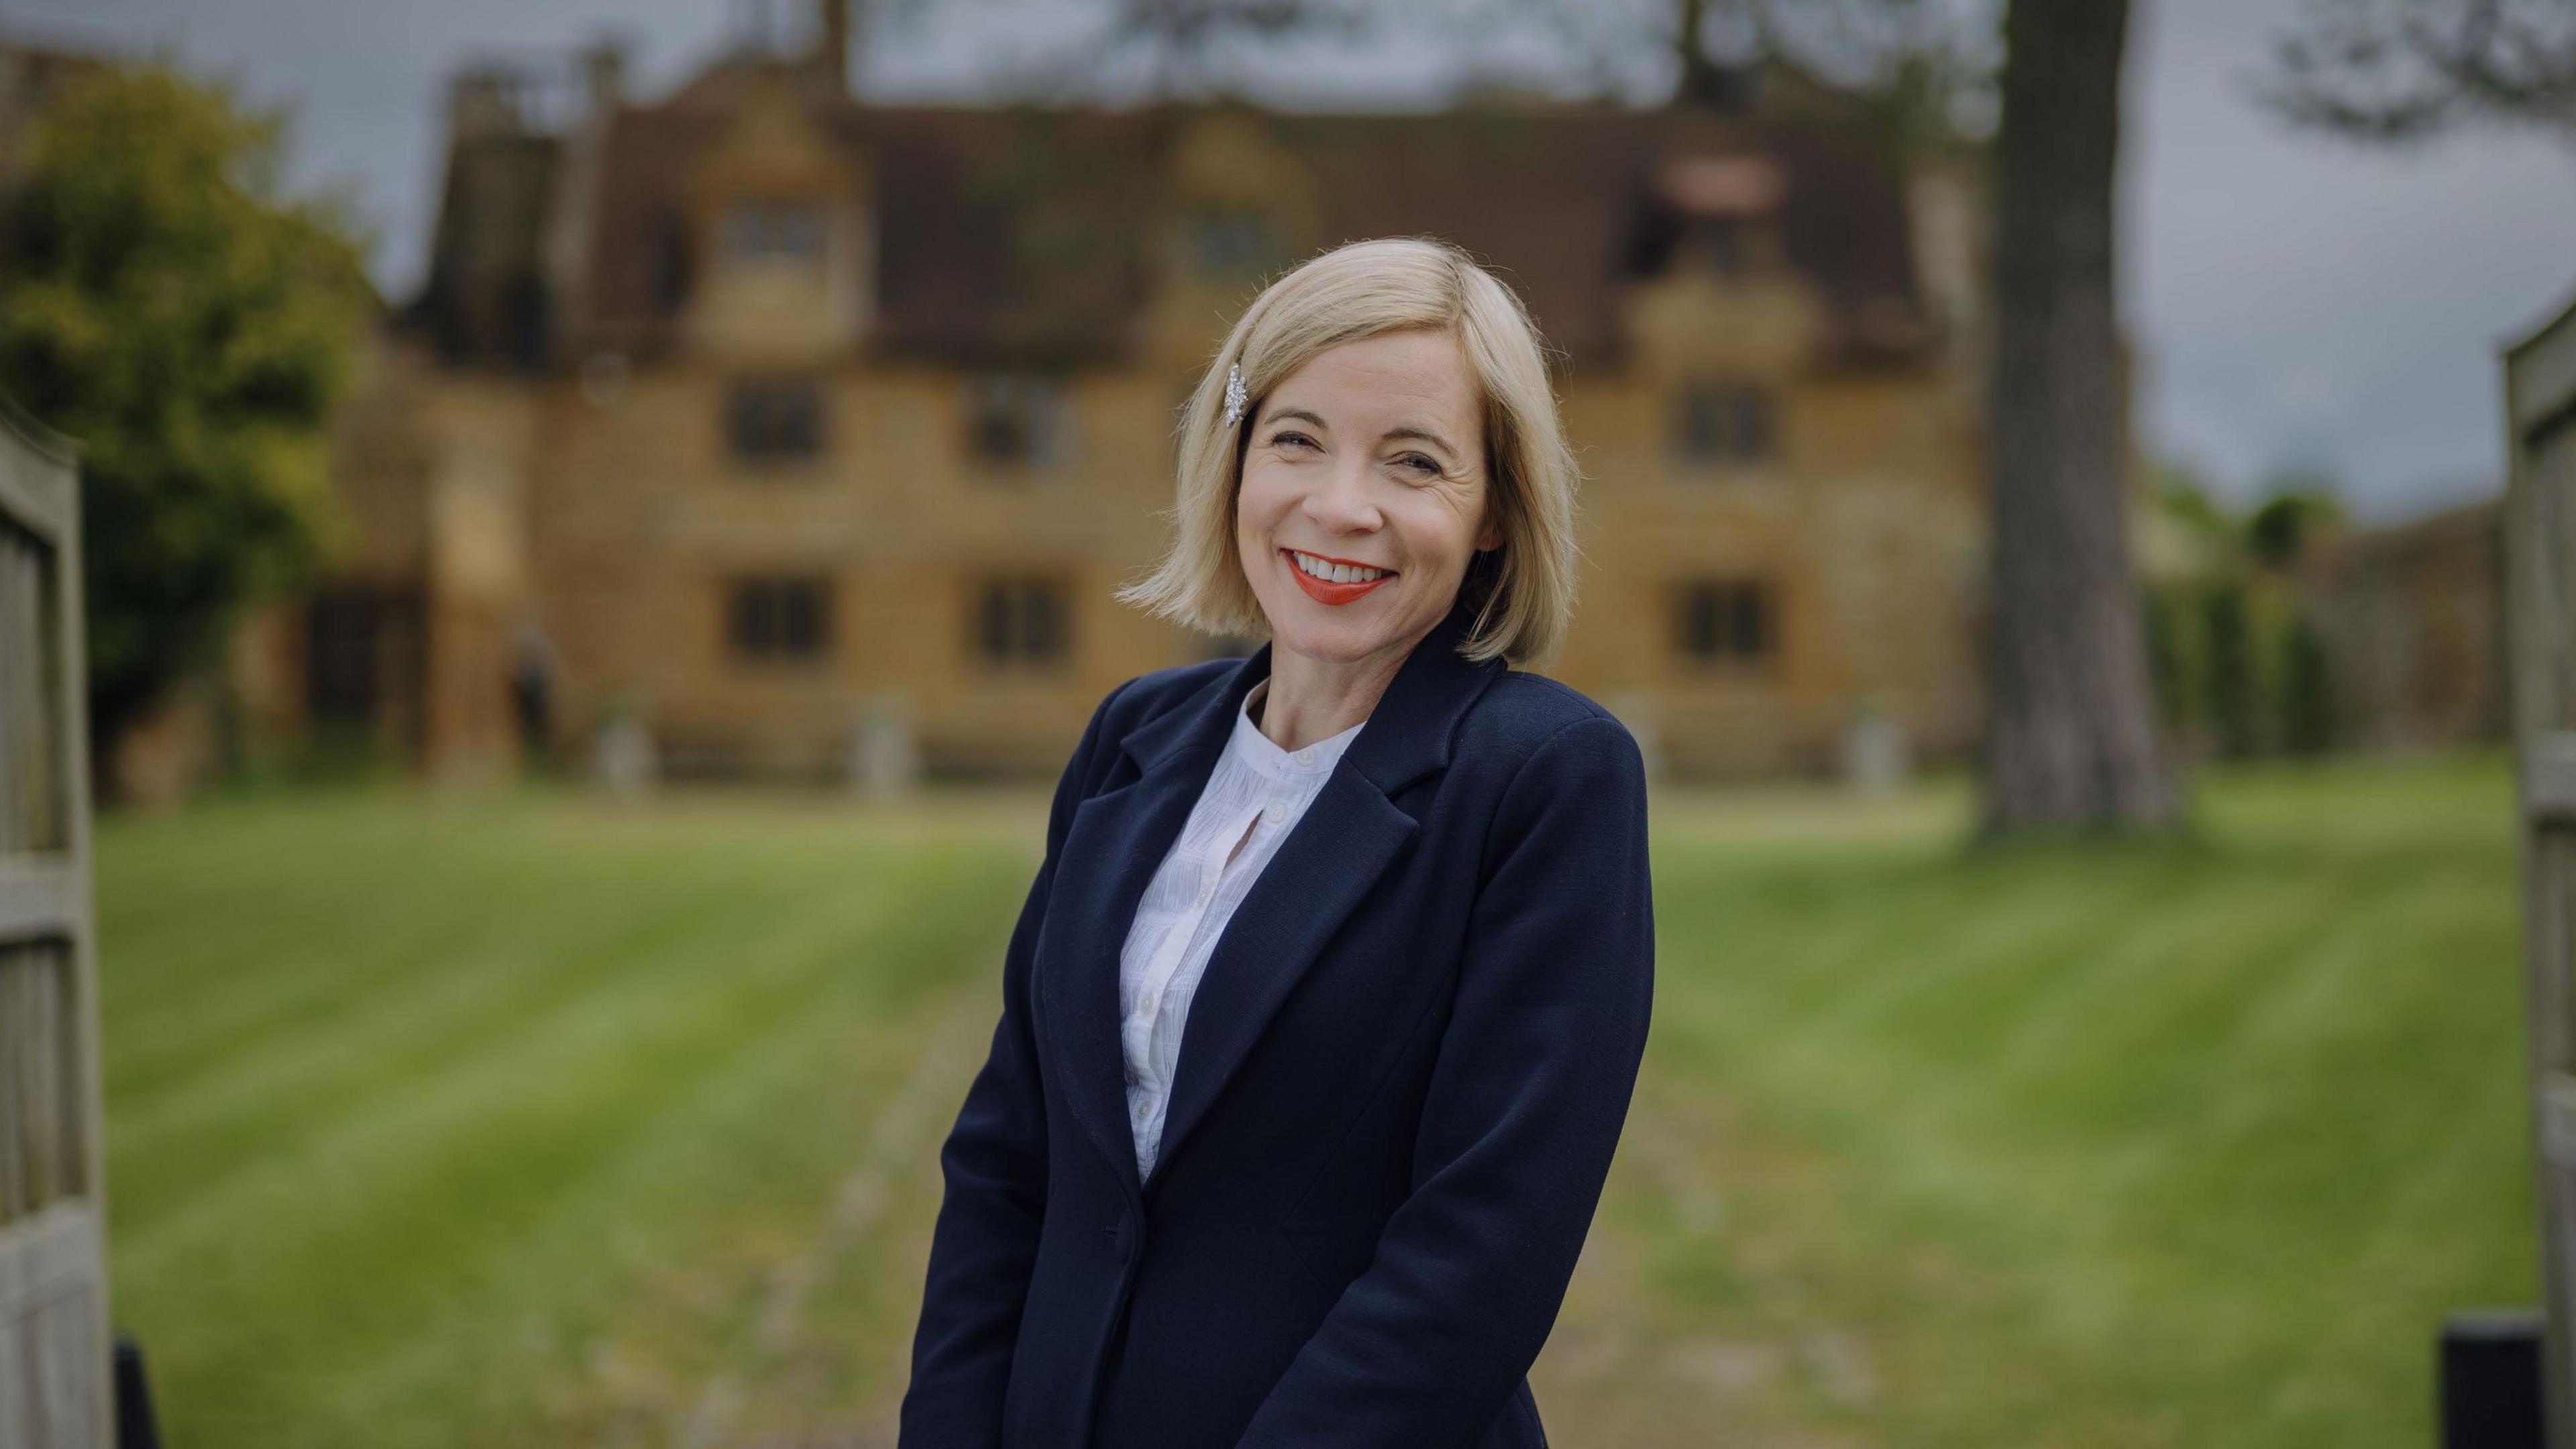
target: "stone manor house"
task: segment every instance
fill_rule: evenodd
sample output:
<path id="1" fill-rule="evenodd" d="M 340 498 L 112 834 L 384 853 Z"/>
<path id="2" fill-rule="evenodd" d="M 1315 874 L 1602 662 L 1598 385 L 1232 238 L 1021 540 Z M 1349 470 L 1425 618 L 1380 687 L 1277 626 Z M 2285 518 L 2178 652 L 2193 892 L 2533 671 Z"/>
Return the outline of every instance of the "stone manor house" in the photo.
<path id="1" fill-rule="evenodd" d="M 484 64 L 452 78 L 444 188 L 426 288 L 389 321 L 341 427 L 336 484 L 351 526 L 328 584 L 254 628 L 237 665 L 252 720 L 282 735 L 358 734 L 441 775 L 494 775 L 535 750 L 579 764 L 613 735 L 673 777 L 1052 774 L 1103 693 L 1133 674 L 1254 644 L 1197 637 L 1112 600 L 1165 546 L 1175 408 L 1265 275 L 1349 238 L 1431 233 L 1463 244 L 1519 289 L 1560 354 L 1558 384 L 1584 471 L 1581 602 L 1567 646 L 1539 667 L 1610 705 L 1675 775 L 1835 771 L 1863 737 L 1934 760 L 1964 756 L 1976 735 L 1984 531 L 1977 391 L 1981 252 L 1965 183 L 1899 169 L 1858 115 L 1828 97 L 1780 92 L 1736 109 L 1625 110 L 1494 99 L 1431 115 L 1284 115 L 1224 103 L 1131 109 L 894 107 L 853 96 L 842 72 L 846 20 L 827 0 L 811 54 L 728 54 L 661 99 L 631 98 L 615 49 L 568 60 L 557 80 Z"/>

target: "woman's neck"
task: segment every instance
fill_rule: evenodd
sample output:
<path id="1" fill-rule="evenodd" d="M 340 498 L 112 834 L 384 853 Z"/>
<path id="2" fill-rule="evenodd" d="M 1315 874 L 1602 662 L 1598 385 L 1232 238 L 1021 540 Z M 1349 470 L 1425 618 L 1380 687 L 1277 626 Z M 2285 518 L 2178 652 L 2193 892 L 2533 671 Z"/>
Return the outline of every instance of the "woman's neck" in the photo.
<path id="1" fill-rule="evenodd" d="M 1359 661 L 1323 661 L 1279 648 L 1274 640 L 1270 675 L 1256 722 L 1264 735 L 1284 750 L 1293 751 L 1338 734 L 1367 720 L 1419 638 L 1401 649 L 1383 650 Z"/>

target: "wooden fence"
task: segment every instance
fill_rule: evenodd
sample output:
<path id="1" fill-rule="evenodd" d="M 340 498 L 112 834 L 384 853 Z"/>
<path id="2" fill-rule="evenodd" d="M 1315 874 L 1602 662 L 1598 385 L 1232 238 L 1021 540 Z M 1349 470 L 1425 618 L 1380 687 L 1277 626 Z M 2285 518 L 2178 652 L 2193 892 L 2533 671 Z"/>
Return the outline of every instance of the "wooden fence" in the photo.
<path id="1" fill-rule="evenodd" d="M 76 480 L 70 451 L 0 404 L 0 1449 L 106 1449 L 111 1433 L 97 1038 L 97 1001 L 90 890 Z"/>

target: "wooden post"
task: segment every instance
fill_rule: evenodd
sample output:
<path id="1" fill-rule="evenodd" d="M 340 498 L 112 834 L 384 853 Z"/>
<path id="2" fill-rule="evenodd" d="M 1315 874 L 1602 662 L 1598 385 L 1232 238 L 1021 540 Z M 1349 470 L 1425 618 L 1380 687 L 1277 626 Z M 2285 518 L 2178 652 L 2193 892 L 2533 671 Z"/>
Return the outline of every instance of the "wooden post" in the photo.
<path id="1" fill-rule="evenodd" d="M 0 1449 L 107 1449 L 112 1435 L 96 985 L 90 868 L 88 785 L 76 473 L 71 450 L 0 403 Z"/>
<path id="2" fill-rule="evenodd" d="M 2509 471 L 2505 526 L 2507 588 L 2527 963 L 2529 1050 L 2547 1325 L 2542 1367 L 2549 1444 L 2576 1449 L 2576 1174 L 2576 304 L 2504 355 Z"/>

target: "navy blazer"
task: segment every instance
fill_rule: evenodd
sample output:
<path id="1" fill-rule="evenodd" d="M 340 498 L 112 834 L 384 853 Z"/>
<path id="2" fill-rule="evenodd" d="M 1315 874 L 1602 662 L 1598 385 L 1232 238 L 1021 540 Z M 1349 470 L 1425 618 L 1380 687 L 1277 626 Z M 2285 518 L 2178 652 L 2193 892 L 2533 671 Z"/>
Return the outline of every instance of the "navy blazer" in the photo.
<path id="1" fill-rule="evenodd" d="M 1005 953 L 1001 1020 L 940 1157 L 945 1179 L 901 1419 L 901 1449 L 1288 1449 L 1537 1449 L 1545 1442 L 1526 1376 L 1554 1321 L 1609 1168 L 1647 1036 L 1653 966 L 1645 782 L 1639 747 L 1615 717 L 1564 684 L 1456 653 L 1469 621 L 1461 605 L 1421 641 L 1225 928 L 1191 1004 L 1156 1168 L 1140 1183 L 1125 1101 L 1118 1002 L 1121 949 L 1143 890 L 1182 828 L 1271 652 L 1159 670 L 1122 684 L 1096 710 L 1055 793 L 1045 857 Z"/>

